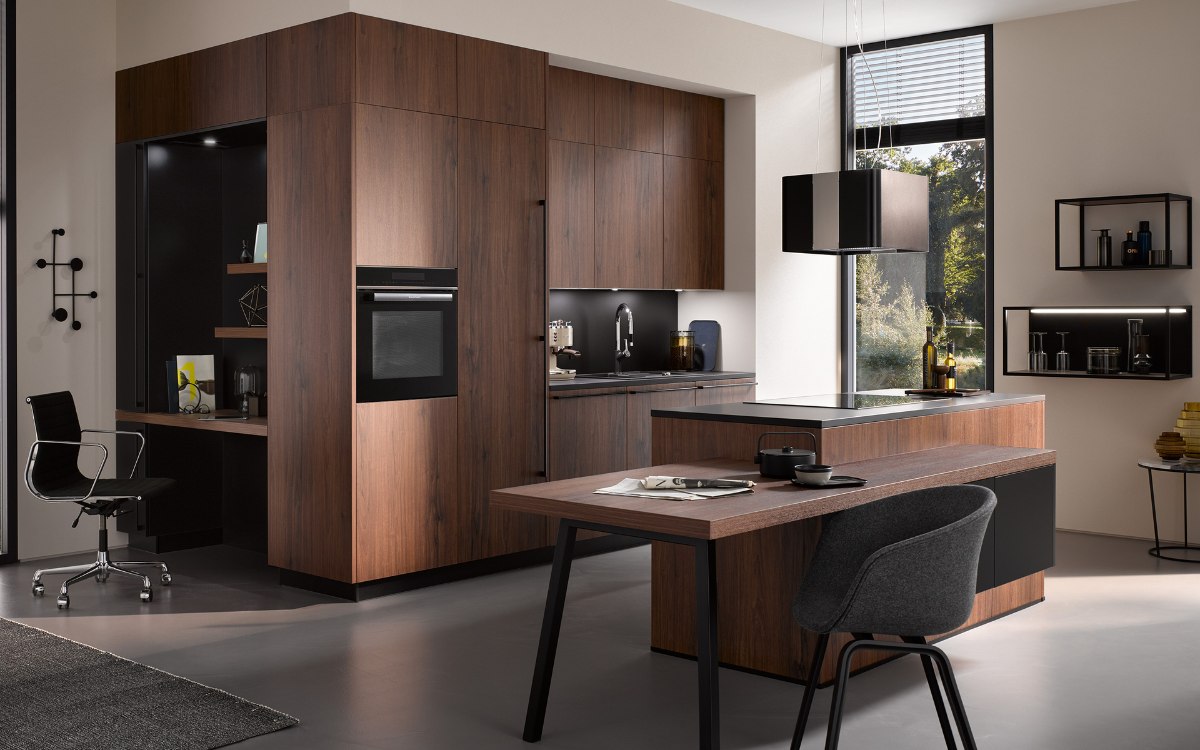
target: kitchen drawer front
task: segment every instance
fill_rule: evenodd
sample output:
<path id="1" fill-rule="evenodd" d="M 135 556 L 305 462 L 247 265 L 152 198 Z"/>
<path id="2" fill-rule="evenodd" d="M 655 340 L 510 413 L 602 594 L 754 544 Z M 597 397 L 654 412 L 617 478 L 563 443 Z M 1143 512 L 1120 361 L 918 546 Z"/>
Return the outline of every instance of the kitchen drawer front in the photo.
<path id="1" fill-rule="evenodd" d="M 756 396 L 756 381 L 749 379 L 736 379 L 721 381 L 701 381 L 697 383 L 696 405 L 701 406 L 729 403 L 740 403 L 754 400 Z"/>
<path id="2" fill-rule="evenodd" d="M 698 391 L 694 383 L 681 383 L 657 388 L 631 388 L 627 398 L 627 432 L 625 468 L 633 469 L 652 465 L 651 454 L 652 410 L 658 409 L 688 407 L 696 405 L 696 395 Z"/>

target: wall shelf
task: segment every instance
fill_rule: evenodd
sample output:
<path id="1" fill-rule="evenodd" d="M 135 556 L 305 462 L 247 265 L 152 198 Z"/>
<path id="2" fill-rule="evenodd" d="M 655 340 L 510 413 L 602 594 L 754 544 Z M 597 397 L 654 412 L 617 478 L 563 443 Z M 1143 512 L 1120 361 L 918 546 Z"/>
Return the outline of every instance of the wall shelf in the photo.
<path id="1" fill-rule="evenodd" d="M 242 263 L 227 263 L 227 273 L 231 275 L 250 274 L 263 274 L 267 273 L 267 262 L 255 263 Z"/>
<path id="2" fill-rule="evenodd" d="M 1192 265 L 1192 197 L 1173 193 L 1142 194 L 1062 199 L 1055 200 L 1055 270 L 1082 271 L 1133 271 L 1190 269 Z M 1161 223 L 1153 224 L 1155 249 L 1166 250 L 1167 262 L 1161 265 L 1127 266 L 1121 264 L 1121 244 L 1125 238 L 1119 226 L 1136 227 L 1136 220 L 1152 220 L 1156 217 L 1135 216 L 1118 210 L 1100 211 L 1102 219 L 1089 222 L 1088 216 L 1095 217 L 1096 211 L 1089 213 L 1088 208 L 1116 207 L 1133 205 L 1157 205 L 1156 213 L 1161 219 Z M 1100 266 L 1096 257 L 1094 230 L 1101 228 L 1107 222 L 1113 241 L 1113 266 Z M 1072 233 L 1069 216 L 1064 217 L 1064 207 L 1077 208 L 1078 222 L 1078 247 L 1077 262 L 1068 262 L 1074 254 L 1074 238 L 1067 240 L 1064 254 L 1064 232 Z M 1177 242 L 1182 231 L 1183 243 Z"/>
<path id="3" fill-rule="evenodd" d="M 259 339 L 266 340 L 268 337 L 268 327 L 261 327 L 231 326 L 229 327 L 216 327 L 214 331 L 214 337 L 221 339 Z"/>
<path id="4" fill-rule="evenodd" d="M 1008 376 L 1164 381 L 1192 378 L 1192 307 L 1188 305 L 1162 306 L 1158 305 L 1132 306 L 1036 306 L 1003 308 L 1003 375 Z M 1044 346 L 1048 367 L 1054 368 L 1057 353 L 1061 347 L 1057 332 L 1068 331 L 1066 347 L 1072 369 L 1062 371 L 1054 369 L 1032 370 L 1028 369 L 1029 332 L 1045 332 Z M 1128 333 L 1127 321 L 1131 319 L 1142 319 L 1145 334 L 1149 335 L 1150 371 L 1146 373 L 1131 372 L 1127 367 Z M 1087 347 L 1115 346 L 1120 349 L 1121 372 L 1096 374 L 1086 372 Z"/>

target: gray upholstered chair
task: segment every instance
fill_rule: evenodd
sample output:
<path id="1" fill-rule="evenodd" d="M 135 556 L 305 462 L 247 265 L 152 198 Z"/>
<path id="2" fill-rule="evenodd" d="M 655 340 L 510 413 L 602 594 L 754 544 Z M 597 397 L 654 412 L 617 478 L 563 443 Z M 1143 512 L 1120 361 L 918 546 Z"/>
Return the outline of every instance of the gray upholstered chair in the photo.
<path id="1" fill-rule="evenodd" d="M 949 632 L 967 620 L 974 602 L 978 562 L 985 531 L 997 501 L 993 492 L 985 487 L 964 485 L 925 489 L 890 497 L 828 516 L 809 571 L 796 598 L 792 614 L 800 625 L 819 634 L 792 742 L 793 750 L 800 747 L 831 632 L 850 632 L 855 637 L 840 652 L 830 712 L 826 749 L 837 748 L 851 656 L 860 648 L 920 654 L 948 749 L 957 748 L 932 664 L 937 663 L 964 747 L 976 748 L 948 658 L 939 648 L 926 644 L 924 637 Z M 874 633 L 900 636 L 903 642 L 873 640 Z"/>
<path id="2" fill-rule="evenodd" d="M 81 507 L 72 527 L 76 525 L 83 514 L 99 516 L 99 529 L 97 559 L 95 563 L 49 569 L 40 569 L 35 572 L 32 589 L 35 597 L 44 594 L 43 576 L 49 574 L 67 574 L 71 576 L 60 587 L 57 605 L 60 610 L 69 607 L 69 587 L 77 582 L 93 577 L 102 582 L 113 572 L 139 579 L 142 583 L 140 597 L 145 603 L 153 600 L 150 577 L 129 569 L 133 567 L 152 567 L 160 569 L 162 585 L 170 585 L 171 577 L 167 565 L 161 562 L 110 561 L 108 554 L 106 518 L 126 512 L 126 502 L 148 499 L 168 491 L 174 484 L 173 480 L 157 478 L 134 478 L 145 446 L 141 433 L 91 429 L 81 429 L 72 395 L 65 391 L 33 396 L 25 399 L 32 409 L 37 440 L 31 446 L 25 473 L 26 486 L 34 496 L 51 503 L 75 503 Z M 100 479 L 109 451 L 102 443 L 81 441 L 84 432 L 136 436 L 139 441 L 139 451 L 128 479 Z M 100 465 L 93 477 L 85 477 L 77 466 L 81 447 L 97 450 L 101 458 Z"/>

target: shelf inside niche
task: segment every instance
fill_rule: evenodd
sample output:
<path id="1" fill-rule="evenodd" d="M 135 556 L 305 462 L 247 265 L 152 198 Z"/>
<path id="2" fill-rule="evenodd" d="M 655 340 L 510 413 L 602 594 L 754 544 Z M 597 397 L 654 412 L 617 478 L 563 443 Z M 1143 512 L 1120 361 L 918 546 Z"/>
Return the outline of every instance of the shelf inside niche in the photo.
<path id="1" fill-rule="evenodd" d="M 1192 268 L 1192 200 L 1190 196 L 1167 192 L 1158 193 L 1055 199 L 1055 270 L 1070 271 L 1127 271 L 1184 270 Z M 1163 252 L 1172 260 L 1170 264 L 1126 266 L 1120 264 L 1123 238 L 1121 227 L 1132 229 L 1142 220 L 1152 222 L 1154 252 Z M 1090 264 L 1099 262 L 1095 251 L 1096 231 L 1104 226 L 1112 231 L 1112 258 L 1116 265 L 1108 267 Z M 1137 205 L 1157 207 L 1132 216 L 1116 207 Z M 1088 208 L 1096 210 L 1089 214 Z"/>
<path id="2" fill-rule="evenodd" d="M 268 337 L 268 328 L 265 326 L 247 327 L 249 326 L 223 326 L 225 327 L 215 327 L 214 336 L 220 339 L 259 339 L 266 340 Z"/>
<path id="3" fill-rule="evenodd" d="M 231 275 L 252 274 L 267 274 L 267 262 L 260 263 L 231 263 L 227 264 L 227 273 Z"/>

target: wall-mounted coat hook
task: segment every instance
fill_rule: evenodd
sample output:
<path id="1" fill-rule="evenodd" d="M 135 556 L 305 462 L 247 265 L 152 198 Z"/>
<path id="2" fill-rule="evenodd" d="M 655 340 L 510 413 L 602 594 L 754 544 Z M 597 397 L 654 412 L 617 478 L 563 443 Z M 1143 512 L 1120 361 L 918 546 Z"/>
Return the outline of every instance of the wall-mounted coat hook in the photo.
<path id="1" fill-rule="evenodd" d="M 97 291 L 85 293 L 76 293 L 75 288 L 75 274 L 83 268 L 83 261 L 79 258 L 73 258 L 68 262 L 58 262 L 56 255 L 57 238 L 65 235 L 65 229 L 55 227 L 52 231 L 52 255 L 50 261 L 40 258 L 34 264 L 39 268 L 66 266 L 71 268 L 71 291 L 61 293 L 57 292 L 57 274 L 52 272 L 52 309 L 51 317 L 56 320 L 62 322 L 66 320 L 68 316 L 67 310 L 57 305 L 59 297 L 69 297 L 71 301 L 71 326 L 73 330 L 81 330 L 82 324 L 76 319 L 75 310 L 75 297 L 82 297 L 97 298 Z"/>

